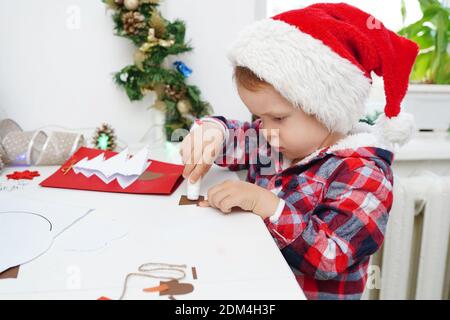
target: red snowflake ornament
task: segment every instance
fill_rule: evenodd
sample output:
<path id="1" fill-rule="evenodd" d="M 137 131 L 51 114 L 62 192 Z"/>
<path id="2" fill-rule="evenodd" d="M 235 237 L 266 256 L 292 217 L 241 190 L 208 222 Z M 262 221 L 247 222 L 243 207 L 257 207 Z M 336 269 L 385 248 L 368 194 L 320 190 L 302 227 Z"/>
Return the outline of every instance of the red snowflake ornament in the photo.
<path id="1" fill-rule="evenodd" d="M 26 170 L 21 172 L 19 171 L 15 171 L 14 173 L 6 175 L 8 179 L 20 180 L 24 179 L 28 180 L 32 180 L 35 177 L 41 176 L 40 175 L 38 171 L 32 171 Z"/>

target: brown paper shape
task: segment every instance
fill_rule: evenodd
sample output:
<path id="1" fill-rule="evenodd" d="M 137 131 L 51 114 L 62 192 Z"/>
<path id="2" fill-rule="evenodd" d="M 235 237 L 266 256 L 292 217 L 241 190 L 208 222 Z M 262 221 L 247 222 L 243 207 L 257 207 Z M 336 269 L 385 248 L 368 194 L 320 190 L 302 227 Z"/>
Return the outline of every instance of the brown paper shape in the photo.
<path id="1" fill-rule="evenodd" d="M 150 171 L 146 171 L 137 179 L 140 180 L 147 181 L 156 179 L 164 175 L 165 174 L 159 173 L 158 173 Z"/>
<path id="2" fill-rule="evenodd" d="M 18 276 L 20 266 L 16 266 L 8 269 L 1 273 L 0 274 L 0 279 L 16 279 Z"/>
<path id="3" fill-rule="evenodd" d="M 179 201 L 179 205 L 198 205 L 198 203 L 204 200 L 204 196 L 200 196 L 198 200 L 189 200 L 186 195 L 182 195 Z"/>
<path id="4" fill-rule="evenodd" d="M 182 295 L 187 294 L 193 292 L 194 288 L 192 284 L 186 283 L 181 283 L 177 280 L 171 280 L 166 282 L 162 281 L 160 283 L 161 287 L 163 285 L 167 285 L 169 289 L 162 291 L 160 291 L 160 296 L 167 295 L 171 296 L 176 295 Z"/>
<path id="5" fill-rule="evenodd" d="M 199 196 L 199 199 L 197 200 L 189 200 L 186 195 L 182 195 L 180 198 L 179 203 L 180 206 L 185 205 L 199 205 L 200 202 L 204 200 L 204 196 Z M 239 207 L 235 207 L 231 208 L 231 213 L 236 212 L 249 212 L 251 211 L 244 210 Z"/>

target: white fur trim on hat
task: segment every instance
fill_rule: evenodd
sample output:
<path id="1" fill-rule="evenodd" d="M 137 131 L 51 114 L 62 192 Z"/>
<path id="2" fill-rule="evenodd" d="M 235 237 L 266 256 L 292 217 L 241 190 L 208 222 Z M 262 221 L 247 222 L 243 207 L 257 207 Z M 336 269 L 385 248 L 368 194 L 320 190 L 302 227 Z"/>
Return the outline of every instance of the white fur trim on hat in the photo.
<path id="1" fill-rule="evenodd" d="M 266 19 L 254 23 L 243 30 L 227 55 L 233 65 L 246 67 L 253 71 L 257 76 L 271 84 L 278 92 L 296 106 L 301 108 L 305 113 L 313 115 L 330 130 L 347 134 L 365 113 L 364 103 L 370 90 L 371 82 L 358 67 L 340 56 L 321 41 L 284 22 L 271 19 Z"/>

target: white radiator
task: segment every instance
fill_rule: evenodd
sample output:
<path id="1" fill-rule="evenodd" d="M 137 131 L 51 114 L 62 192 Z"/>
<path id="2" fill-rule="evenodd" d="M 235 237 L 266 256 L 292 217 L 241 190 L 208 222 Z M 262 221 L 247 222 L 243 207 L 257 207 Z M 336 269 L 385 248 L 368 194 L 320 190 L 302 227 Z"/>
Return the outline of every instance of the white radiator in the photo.
<path id="1" fill-rule="evenodd" d="M 364 298 L 369 299 L 450 299 L 449 287 L 450 281 L 450 254 L 449 245 L 450 223 L 450 176 L 438 176 L 432 173 L 425 173 L 419 176 L 410 178 L 401 178 L 395 177 L 394 186 L 394 203 L 390 214 L 385 241 L 382 248 L 372 257 L 368 281 Z"/>

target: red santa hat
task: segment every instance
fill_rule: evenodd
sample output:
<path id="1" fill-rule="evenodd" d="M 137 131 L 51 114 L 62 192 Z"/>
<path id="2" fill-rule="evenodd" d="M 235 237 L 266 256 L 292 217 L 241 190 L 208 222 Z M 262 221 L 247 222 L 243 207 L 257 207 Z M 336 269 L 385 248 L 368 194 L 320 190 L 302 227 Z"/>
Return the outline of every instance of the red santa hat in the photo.
<path id="1" fill-rule="evenodd" d="M 404 144 L 414 131 L 414 121 L 411 115 L 400 112 L 400 105 L 407 91 L 410 73 L 418 52 L 418 45 L 385 28 L 383 24 L 367 13 L 347 4 L 320 3 L 301 9 L 289 11 L 254 23 L 243 30 L 229 52 L 229 58 L 233 65 L 246 67 L 253 71 L 257 76 L 271 84 L 274 88 L 294 105 L 309 114 L 315 115 L 329 130 L 348 134 L 365 114 L 365 101 L 369 94 L 372 82 L 371 71 L 383 77 L 386 100 L 384 115 L 380 116 L 376 126 L 390 143 Z"/>

